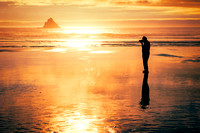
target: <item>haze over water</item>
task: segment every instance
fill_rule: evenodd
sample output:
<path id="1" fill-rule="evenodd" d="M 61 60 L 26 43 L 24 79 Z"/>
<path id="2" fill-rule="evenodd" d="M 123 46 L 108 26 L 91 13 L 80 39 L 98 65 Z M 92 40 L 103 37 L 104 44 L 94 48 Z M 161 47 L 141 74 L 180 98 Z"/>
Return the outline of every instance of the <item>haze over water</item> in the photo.
<path id="1" fill-rule="evenodd" d="M 75 27 L 73 28 L 50 29 L 34 28 L 0 28 L 0 46 L 23 46 L 27 47 L 32 46 L 70 46 L 74 47 L 85 46 L 136 46 L 141 45 L 138 43 L 138 39 L 145 35 L 149 38 L 154 46 L 199 46 L 200 42 L 200 27 L 169 27 L 161 28 L 163 27 L 146 28 L 148 27 L 140 28 L 96 28 L 88 27 L 90 28 L 84 27 Z"/>

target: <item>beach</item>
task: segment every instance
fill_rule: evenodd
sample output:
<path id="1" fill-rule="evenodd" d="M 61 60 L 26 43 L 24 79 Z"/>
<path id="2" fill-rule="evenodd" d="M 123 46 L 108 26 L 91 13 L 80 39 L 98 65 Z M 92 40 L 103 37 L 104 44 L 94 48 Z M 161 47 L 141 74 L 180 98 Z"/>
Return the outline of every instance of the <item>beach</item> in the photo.
<path id="1" fill-rule="evenodd" d="M 63 132 L 70 133 L 79 132 L 106 133 L 147 132 L 199 132 L 200 108 L 200 67 L 199 63 L 200 59 L 200 47 L 196 46 L 152 46 L 150 51 L 148 80 L 149 92 L 149 103 L 145 105 L 141 105 L 142 89 L 144 74 L 142 73 L 143 69 L 141 47 L 137 46 L 125 47 L 111 47 L 107 46 L 95 47 L 60 47 L 0 47 L 0 130 L 2 133 L 13 132 Z"/>

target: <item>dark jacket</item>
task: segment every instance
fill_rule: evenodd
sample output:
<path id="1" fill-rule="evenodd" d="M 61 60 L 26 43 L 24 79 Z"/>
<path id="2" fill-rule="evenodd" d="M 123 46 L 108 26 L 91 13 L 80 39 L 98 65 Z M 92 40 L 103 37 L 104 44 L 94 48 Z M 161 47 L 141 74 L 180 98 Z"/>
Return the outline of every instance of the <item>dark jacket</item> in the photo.
<path id="1" fill-rule="evenodd" d="M 150 42 L 148 41 L 144 41 L 144 44 L 142 46 L 142 53 L 143 55 L 147 55 L 147 57 L 150 53 Z"/>

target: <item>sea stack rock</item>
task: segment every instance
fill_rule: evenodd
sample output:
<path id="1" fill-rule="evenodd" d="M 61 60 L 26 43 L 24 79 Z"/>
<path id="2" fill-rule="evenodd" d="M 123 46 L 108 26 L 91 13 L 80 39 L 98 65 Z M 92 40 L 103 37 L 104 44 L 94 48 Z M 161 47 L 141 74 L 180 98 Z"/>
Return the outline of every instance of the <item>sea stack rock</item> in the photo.
<path id="1" fill-rule="evenodd" d="M 54 21 L 52 18 L 49 18 L 47 21 L 47 23 L 46 21 L 43 27 L 44 28 L 60 28 Z"/>

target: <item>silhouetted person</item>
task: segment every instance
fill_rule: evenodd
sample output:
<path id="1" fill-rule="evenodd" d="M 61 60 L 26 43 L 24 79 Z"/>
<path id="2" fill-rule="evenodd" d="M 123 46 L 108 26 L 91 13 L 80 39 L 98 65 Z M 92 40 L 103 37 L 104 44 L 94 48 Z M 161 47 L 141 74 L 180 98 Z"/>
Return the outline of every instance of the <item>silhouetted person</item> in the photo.
<path id="1" fill-rule="evenodd" d="M 148 77 L 148 73 L 144 73 L 143 83 L 142 88 L 142 94 L 141 103 L 140 101 L 141 107 L 142 109 L 146 109 L 146 106 L 149 105 L 150 97 L 149 96 L 149 92 Z"/>
<path id="2" fill-rule="evenodd" d="M 143 63 L 144 69 L 143 73 L 148 73 L 149 72 L 148 69 L 148 61 L 150 53 L 150 43 L 144 35 L 141 41 L 140 39 L 139 41 L 142 45 L 142 51 Z"/>

